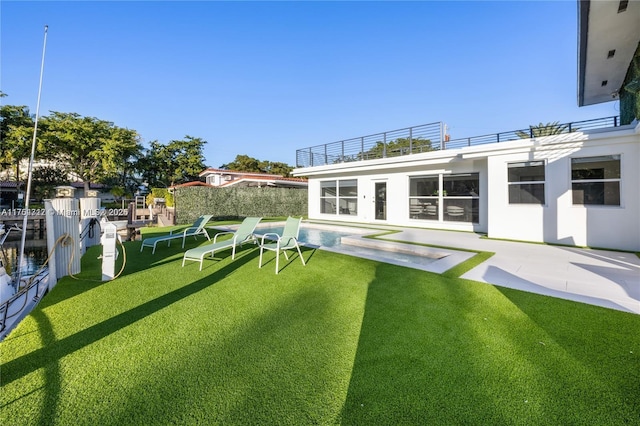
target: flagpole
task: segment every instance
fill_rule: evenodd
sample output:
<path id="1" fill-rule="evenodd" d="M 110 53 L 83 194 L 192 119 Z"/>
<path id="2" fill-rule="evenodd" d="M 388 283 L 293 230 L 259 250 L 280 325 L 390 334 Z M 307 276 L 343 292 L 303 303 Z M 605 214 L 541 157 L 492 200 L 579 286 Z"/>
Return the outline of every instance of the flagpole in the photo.
<path id="1" fill-rule="evenodd" d="M 45 58 L 46 46 L 48 29 L 48 25 L 45 25 L 44 30 L 44 37 L 40 75 L 35 119 L 33 136 L 28 171 L 27 185 L 25 197 L 25 201 L 23 219 L 23 225 L 19 261 L 17 267 L 18 274 L 17 272 L 16 291 L 19 287 L 22 276 L 22 266 L 24 261 L 24 257 L 26 238 L 26 233 L 29 213 L 33 166 L 35 154 L 37 133 L 41 96 Z"/>

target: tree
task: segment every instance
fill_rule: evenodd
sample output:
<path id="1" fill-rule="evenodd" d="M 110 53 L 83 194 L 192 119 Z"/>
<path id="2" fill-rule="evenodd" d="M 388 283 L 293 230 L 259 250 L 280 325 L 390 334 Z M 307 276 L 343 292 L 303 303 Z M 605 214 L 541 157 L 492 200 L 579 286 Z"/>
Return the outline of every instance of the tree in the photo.
<path id="1" fill-rule="evenodd" d="M 0 140 L 3 142 L 0 145 L 0 162 L 4 168 L 13 165 L 15 169 L 16 180 L 20 181 L 20 161 L 30 158 L 31 146 L 33 140 L 34 120 L 29 111 L 27 106 L 4 105 L 0 107 Z"/>
<path id="2" fill-rule="evenodd" d="M 244 155 L 236 155 L 235 160 L 227 164 L 223 164 L 220 168 L 226 170 L 242 171 L 245 172 L 260 173 L 262 172 L 260 168 L 260 161 L 255 158 Z"/>
<path id="3" fill-rule="evenodd" d="M 58 161 L 84 182 L 85 191 L 89 189 L 91 182 L 99 182 L 104 179 L 115 175 L 125 167 L 126 160 L 131 156 L 139 152 L 142 148 L 136 131 L 117 127 L 112 123 L 92 117 L 83 117 L 76 113 L 52 112 L 50 116 L 43 119 L 44 131 L 43 138 L 47 144 L 49 157 Z"/>
<path id="4" fill-rule="evenodd" d="M 203 150 L 204 146 L 207 142 L 201 139 L 186 135 L 184 140 L 171 141 L 169 147 L 173 155 L 174 163 L 175 167 L 173 168 L 171 177 L 172 183 L 182 183 L 198 179 L 199 175 L 206 167 L 204 160 Z"/>
<path id="5" fill-rule="evenodd" d="M 413 139 L 405 138 L 399 138 L 387 143 L 386 146 L 382 141 L 378 141 L 373 147 L 363 153 L 363 157 L 366 159 L 370 159 L 395 156 L 411 153 L 434 151 L 430 140 L 418 137 Z"/>
<path id="6" fill-rule="evenodd" d="M 204 161 L 203 148 L 207 142 L 200 138 L 189 136 L 188 135 L 182 140 L 173 140 L 165 145 L 157 141 L 152 141 L 144 157 L 140 159 L 139 164 L 145 178 L 151 187 L 166 187 L 198 179 L 199 175 L 206 167 Z"/>
<path id="7" fill-rule="evenodd" d="M 285 163 L 280 162 L 262 161 L 246 155 L 237 155 L 234 161 L 228 164 L 224 164 L 219 168 L 226 170 L 230 170 L 254 173 L 263 173 L 280 175 L 285 177 L 289 176 L 293 168 Z"/>
<path id="8" fill-rule="evenodd" d="M 523 131 L 517 131 L 516 134 L 519 137 L 523 139 L 528 139 L 534 137 L 540 137 L 554 135 L 568 132 L 569 126 L 568 124 L 560 125 L 558 121 L 554 122 L 550 122 L 545 124 L 541 123 L 535 126 L 530 126 L 529 132 Z M 575 128 L 570 131 L 576 131 L 579 129 Z"/>
<path id="9" fill-rule="evenodd" d="M 291 173 L 294 168 L 285 163 L 279 162 L 275 162 L 265 161 L 267 162 L 262 162 L 260 167 L 265 173 L 274 174 L 280 175 L 284 177 L 289 177 Z"/>
<path id="10" fill-rule="evenodd" d="M 61 168 L 53 166 L 41 166 L 39 167 L 34 167 L 32 176 L 33 182 L 33 197 L 39 199 L 47 198 L 52 196 L 55 187 L 68 183 L 68 177 L 66 172 Z"/>

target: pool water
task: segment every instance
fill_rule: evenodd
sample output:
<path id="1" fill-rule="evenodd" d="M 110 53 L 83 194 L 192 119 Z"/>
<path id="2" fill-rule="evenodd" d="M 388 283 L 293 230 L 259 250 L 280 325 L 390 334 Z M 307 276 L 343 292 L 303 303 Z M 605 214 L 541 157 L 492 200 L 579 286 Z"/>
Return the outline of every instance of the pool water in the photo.
<path id="1" fill-rule="evenodd" d="M 312 245 L 326 247 L 335 247 L 341 245 L 341 237 L 346 236 L 353 235 L 353 233 L 333 231 L 322 229 L 300 227 L 298 240 L 307 244 L 308 245 Z M 272 226 L 270 227 L 261 227 L 256 229 L 256 234 L 261 235 L 268 233 L 274 233 L 280 235 L 282 234 L 284 227 L 282 226 Z"/>
<path id="2" fill-rule="evenodd" d="M 327 229 L 307 227 L 303 226 L 300 228 L 298 241 L 305 244 L 344 254 L 405 266 L 425 266 L 432 263 L 438 259 L 430 257 L 381 249 L 376 249 L 368 247 L 362 247 L 355 245 L 346 245 L 341 242 L 342 237 L 358 235 L 362 235 L 362 232 L 356 232 L 336 231 Z M 256 235 L 262 235 L 266 233 L 275 233 L 279 235 L 283 232 L 283 226 L 270 226 L 266 227 L 260 227 L 255 230 Z"/>

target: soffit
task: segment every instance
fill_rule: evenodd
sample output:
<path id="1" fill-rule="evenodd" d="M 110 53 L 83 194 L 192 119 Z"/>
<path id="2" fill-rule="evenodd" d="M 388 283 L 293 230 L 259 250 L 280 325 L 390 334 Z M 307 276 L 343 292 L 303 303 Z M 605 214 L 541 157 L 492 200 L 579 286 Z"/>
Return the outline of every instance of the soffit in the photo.
<path id="1" fill-rule="evenodd" d="M 584 106 L 611 101 L 617 98 L 632 58 L 640 40 L 640 0 L 629 0 L 625 12 L 617 12 L 622 1 L 579 1 L 579 47 L 578 94 L 578 106 Z M 612 57 L 608 57 L 610 52 L 616 50 Z"/>

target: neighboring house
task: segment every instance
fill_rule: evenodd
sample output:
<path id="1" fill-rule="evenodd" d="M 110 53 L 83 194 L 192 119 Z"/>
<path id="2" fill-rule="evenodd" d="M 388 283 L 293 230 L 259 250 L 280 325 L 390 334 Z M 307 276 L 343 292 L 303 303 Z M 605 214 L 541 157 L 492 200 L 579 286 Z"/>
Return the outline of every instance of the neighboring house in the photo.
<path id="1" fill-rule="evenodd" d="M 172 186 L 168 188 L 171 193 L 174 189 L 179 188 L 190 187 L 201 186 L 208 187 L 212 187 L 214 186 L 207 183 L 199 181 L 191 181 L 193 182 L 189 182 Z"/>
<path id="2" fill-rule="evenodd" d="M 22 204 L 22 198 L 21 198 L 23 191 L 18 191 L 18 184 L 13 181 L 0 181 L 0 208 L 15 208 Z M 97 192 L 98 197 L 104 202 L 115 202 L 116 200 L 114 196 L 107 192 L 102 192 L 105 188 L 103 184 L 93 183 L 90 186 L 91 190 Z M 73 182 L 68 185 L 63 186 L 70 188 L 75 198 L 80 198 L 84 197 L 84 182 Z"/>
<path id="3" fill-rule="evenodd" d="M 640 128 L 637 109 L 633 117 L 621 125 L 618 117 L 572 124 L 561 134 L 540 136 L 511 132 L 485 137 L 449 140 L 441 123 L 407 130 L 401 138 L 410 145 L 400 146 L 397 131 L 298 150 L 296 176 L 307 176 L 309 180 L 309 218 L 356 222 L 388 224 L 486 233 L 490 238 L 497 238 L 640 251 Z M 632 62 L 636 60 L 640 38 L 640 2 L 596 2 L 590 10 L 599 12 L 595 17 L 589 14 L 589 2 L 580 2 L 580 31 L 585 32 L 588 19 L 588 33 L 580 36 L 580 51 L 592 56 L 607 55 L 610 50 L 623 53 L 625 63 L 615 67 L 602 67 L 599 61 L 581 60 L 579 104 L 598 102 L 599 85 L 589 83 L 589 78 L 607 79 L 613 86 L 606 100 L 612 100 L 611 93 L 627 85 L 633 75 Z M 431 151 L 421 152 L 415 149 L 416 129 L 427 133 Z M 611 38 L 612 45 L 606 43 L 609 35 L 605 29 L 614 27 L 628 36 Z M 377 141 L 375 145 L 366 145 L 368 139 Z M 616 8 L 613 13 L 605 8 Z M 424 138 L 418 142 L 424 147 Z"/>
<path id="4" fill-rule="evenodd" d="M 228 187 L 232 186 L 245 187 L 268 187 L 291 188 L 307 188 L 307 180 L 303 178 L 287 178 L 279 175 L 260 173 L 255 173 L 209 168 L 200 173 L 199 177 L 205 179 L 206 183 L 215 187 Z"/>
<path id="5" fill-rule="evenodd" d="M 13 208 L 17 207 L 18 195 L 18 183 L 13 181 L 0 181 L 0 208 Z"/>

